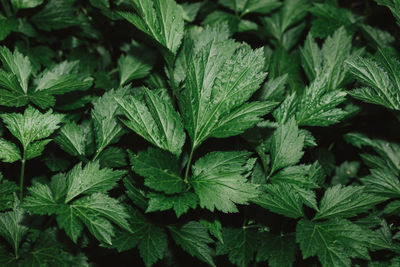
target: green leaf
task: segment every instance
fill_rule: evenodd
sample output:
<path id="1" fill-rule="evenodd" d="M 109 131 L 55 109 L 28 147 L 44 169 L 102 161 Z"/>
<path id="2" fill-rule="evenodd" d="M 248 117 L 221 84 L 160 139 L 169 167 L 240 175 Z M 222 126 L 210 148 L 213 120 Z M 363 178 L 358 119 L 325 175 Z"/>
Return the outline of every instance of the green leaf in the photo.
<path id="1" fill-rule="evenodd" d="M 16 10 L 29 8 L 33 8 L 37 6 L 38 6 L 43 3 L 43 0 L 11 0 L 11 3 L 15 11 Z"/>
<path id="2" fill-rule="evenodd" d="M 21 159 L 21 154 L 19 150 L 15 144 L 6 140 L 2 138 L 0 138 L 0 159 L 4 162 L 12 163 Z"/>
<path id="3" fill-rule="evenodd" d="M 231 212 L 239 212 L 235 204 L 248 204 L 250 200 L 258 196 L 259 193 L 255 185 L 247 182 L 247 177 L 253 167 L 254 162 L 250 157 L 251 153 L 244 151 L 235 151 L 231 152 L 212 152 L 201 158 L 192 166 L 193 176 L 190 182 L 199 198 L 201 207 L 206 208 L 212 211 L 216 209 L 226 213 Z"/>
<path id="4" fill-rule="evenodd" d="M 377 204 L 386 200 L 386 198 L 377 196 L 370 194 L 364 193 L 364 187 L 360 186 L 347 186 L 337 185 L 327 189 L 320 203 L 320 207 L 318 212 L 314 218 L 314 220 L 319 219 L 324 219 L 334 217 L 342 217 L 340 218 L 352 217 L 359 213 L 366 212 L 371 209 Z"/>
<path id="5" fill-rule="evenodd" d="M 7 73 L 0 69 L 0 105 L 12 107 L 12 106 L 19 107 L 28 104 L 29 100 L 27 93 L 23 90 L 19 81 L 18 80 L 17 76 L 12 73 Z"/>
<path id="6" fill-rule="evenodd" d="M 115 90 L 111 90 L 107 92 L 101 97 L 93 101 L 93 108 L 91 113 L 93 121 L 95 138 L 96 142 L 96 148 L 97 154 L 101 153 L 105 147 L 114 142 L 123 134 L 123 127 L 119 124 L 116 116 L 121 114 L 119 107 L 114 97 L 119 97 L 123 98 L 128 95 L 129 87 L 125 87 Z"/>
<path id="7" fill-rule="evenodd" d="M 275 185 L 267 184 L 263 188 L 267 194 L 262 194 L 257 198 L 252 201 L 264 208 L 268 209 L 272 212 L 280 214 L 290 218 L 299 218 L 304 216 L 303 209 L 302 210 L 303 203 L 298 192 L 296 192 L 294 188 L 288 184 L 281 184 Z"/>
<path id="8" fill-rule="evenodd" d="M 107 167 L 112 168 L 123 167 L 128 165 L 126 152 L 122 148 L 116 147 L 109 147 L 102 152 L 99 158 L 100 163 L 101 167 Z"/>
<path id="9" fill-rule="evenodd" d="M 151 266 L 159 260 L 163 258 L 165 254 L 167 247 L 167 236 L 163 229 L 155 225 L 150 222 L 139 212 L 131 208 L 128 211 L 129 216 L 130 214 L 129 222 L 131 226 L 131 233 L 122 233 L 116 237 L 113 241 L 113 245 L 120 251 L 124 251 L 132 248 L 138 245 L 140 255 L 144 262 L 146 266 Z"/>
<path id="10" fill-rule="evenodd" d="M 292 266 L 296 258 L 296 245 L 294 237 L 282 235 L 281 236 L 269 234 L 263 236 L 260 243 L 259 247 L 257 249 L 257 254 L 256 261 L 260 262 L 268 260 L 269 266 L 274 267 L 288 267 Z"/>
<path id="11" fill-rule="evenodd" d="M 205 220 L 200 220 L 199 222 L 204 226 L 208 228 L 209 233 L 216 238 L 219 242 L 224 243 L 223 241 L 222 230 L 222 226 L 220 222 L 221 221 L 215 220 L 212 222 Z"/>
<path id="12" fill-rule="evenodd" d="M 199 222 L 192 221 L 179 228 L 172 226 L 168 227 L 172 237 L 174 240 L 180 247 L 191 255 L 196 257 L 203 261 L 212 266 L 216 266 L 212 258 L 214 254 L 212 250 L 207 244 L 214 242 L 209 235 L 206 228 Z"/>
<path id="13" fill-rule="evenodd" d="M 95 161 L 96 162 L 90 162 L 82 169 L 82 163 L 78 163 L 67 175 L 67 191 L 65 203 L 71 202 L 70 201 L 81 194 L 89 194 L 99 192 L 103 192 L 107 191 L 116 186 L 116 182 L 122 178 L 126 173 L 126 171 L 113 171 L 112 169 L 106 168 L 100 169 L 99 162 Z"/>
<path id="14" fill-rule="evenodd" d="M 0 213 L 0 236 L 7 240 L 7 241 L 13 248 L 16 257 L 17 256 L 21 241 L 24 236 L 28 231 L 28 227 L 22 225 L 22 221 L 24 216 L 24 212 L 22 208 L 20 208 L 18 200 L 15 200 L 13 210 L 8 212 Z"/>
<path id="15" fill-rule="evenodd" d="M 141 60 L 137 57 L 133 55 L 121 55 L 121 56 L 118 60 L 118 68 L 120 76 L 120 84 L 121 86 L 126 84 L 135 79 L 140 79 L 146 77 L 150 72 L 152 68 L 152 66 Z"/>
<path id="16" fill-rule="evenodd" d="M 244 131 L 246 128 L 241 125 L 244 120 L 242 116 L 247 113 L 250 109 L 257 107 L 258 111 L 251 115 L 251 123 L 246 123 L 246 127 L 252 126 L 259 121 L 259 117 L 269 112 L 271 107 L 265 107 L 264 112 L 259 110 L 260 106 L 254 105 L 242 106 L 259 87 L 260 83 L 264 80 L 265 74 L 263 71 L 264 58 L 261 49 L 253 50 L 249 47 L 245 45 L 239 47 L 236 43 L 221 37 L 221 39 L 215 38 L 210 41 L 199 50 L 196 54 L 189 59 L 186 76 L 185 87 L 178 96 L 180 109 L 183 115 L 184 123 L 192 142 L 192 146 L 196 148 L 205 140 L 210 137 L 227 137 L 240 131 Z M 220 134 L 219 127 L 225 130 L 224 134 Z M 238 131 L 231 130 L 235 127 Z"/>
<path id="17" fill-rule="evenodd" d="M 244 227 L 240 229 L 230 228 L 223 228 L 223 237 L 224 243 L 217 243 L 216 252 L 217 255 L 221 255 L 228 254 L 230 262 L 240 267 L 246 267 L 253 259 L 256 252 L 258 248 L 258 242 L 261 237 L 259 232 L 253 229 L 247 229 Z"/>
<path id="18" fill-rule="evenodd" d="M 51 110 L 50 110 L 44 114 L 41 113 L 37 110 L 30 106 L 25 110 L 23 115 L 18 113 L 2 114 L 0 116 L 3 120 L 10 132 L 21 142 L 25 151 L 27 149 L 29 144 L 30 144 L 34 141 L 46 138 L 50 135 L 57 129 L 60 127 L 59 124 L 64 116 L 60 114 L 53 114 Z"/>
<path id="19" fill-rule="evenodd" d="M 351 73 L 364 84 L 368 86 L 350 91 L 350 94 L 354 97 L 368 103 L 378 104 L 391 109 L 400 110 L 400 80 L 397 76 L 397 74 L 400 69 L 400 64 L 398 60 L 386 50 L 379 49 L 379 62 L 368 58 L 363 58 L 359 57 L 346 61 Z"/>
<path id="20" fill-rule="evenodd" d="M 65 232 L 71 239 L 74 243 L 77 243 L 78 239 L 80 236 L 83 230 L 83 225 L 81 221 L 73 208 L 73 206 L 67 205 L 64 204 L 59 206 L 56 219 L 59 227 L 65 230 Z"/>
<path id="21" fill-rule="evenodd" d="M 0 14 L 0 41 L 2 41 L 13 31 L 17 29 L 17 20 L 13 18 L 7 18 Z"/>
<path id="22" fill-rule="evenodd" d="M 155 92 L 145 88 L 145 102 L 135 97 L 130 96 L 125 99 L 117 98 L 116 99 L 127 119 L 123 119 L 122 122 L 128 127 L 148 141 L 155 145 L 172 153 L 178 156 L 181 154 L 182 148 L 186 138 L 180 116 L 174 109 L 170 103 L 165 101 L 160 95 Z"/>
<path id="23" fill-rule="evenodd" d="M 317 256 L 323 266 L 350 266 L 351 262 L 350 258 L 356 257 L 365 259 L 369 259 L 368 250 L 367 251 L 368 245 L 366 241 L 368 238 L 365 234 L 364 229 L 344 219 L 335 219 L 323 222 L 314 223 L 305 219 L 303 219 L 298 222 L 296 230 L 296 240 L 300 245 L 303 257 L 305 259 L 311 256 Z"/>
<path id="24" fill-rule="evenodd" d="M 44 71 L 35 79 L 36 86 L 35 91 L 40 92 L 42 91 L 49 94 L 54 95 L 59 95 L 78 90 L 84 91 L 91 87 L 93 79 L 89 75 L 85 74 L 78 74 L 79 68 L 79 61 L 64 61 L 60 63 L 55 65 L 51 68 Z"/>
<path id="25" fill-rule="evenodd" d="M 241 10 L 242 12 L 241 16 L 243 16 L 250 13 L 255 13 L 266 14 L 282 5 L 282 3 L 276 0 L 246 0 L 246 4 L 245 4 L 243 9 Z"/>
<path id="26" fill-rule="evenodd" d="M 386 169 L 371 169 L 371 174 L 361 179 L 363 183 L 366 187 L 366 191 L 372 193 L 380 195 L 386 197 L 394 198 L 400 196 L 400 182 L 398 178 L 398 174 L 394 174 Z"/>
<path id="27" fill-rule="evenodd" d="M 274 173 L 276 170 L 292 165 L 296 163 L 300 160 L 304 153 L 302 150 L 304 145 L 304 136 L 300 135 L 298 127 L 294 118 L 291 118 L 288 122 L 279 126 L 275 131 L 272 137 L 271 144 L 271 167 L 270 174 Z"/>
<path id="28" fill-rule="evenodd" d="M 131 199 L 134 204 L 143 210 L 144 210 L 147 208 L 148 204 L 147 205 L 147 200 L 143 191 L 135 187 L 135 186 L 131 180 L 132 179 L 126 178 L 123 181 L 126 191 L 127 196 Z"/>
<path id="29" fill-rule="evenodd" d="M 180 175 L 180 164 L 177 158 L 167 152 L 149 147 L 147 151 L 140 151 L 137 155 L 129 154 L 132 170 L 136 173 L 144 177 L 145 177 L 145 185 L 155 190 L 164 192 L 170 194 L 179 193 L 183 191 L 184 186 L 184 182 Z"/>
<path id="30" fill-rule="evenodd" d="M 195 209 L 198 203 L 198 199 L 197 195 L 191 192 L 186 192 L 178 195 L 167 195 L 151 193 L 146 196 L 150 199 L 147 206 L 146 212 L 163 211 L 171 209 L 175 211 L 178 218 L 183 214 L 187 212 L 190 208 Z"/>
<path id="31" fill-rule="evenodd" d="M 23 206 L 28 212 L 36 214 L 45 215 L 49 215 L 58 213 L 59 205 L 58 200 L 54 198 L 53 193 L 51 189 L 48 185 L 39 183 L 35 183 L 34 185 L 28 188 L 29 195 L 24 198 Z"/>
<path id="32" fill-rule="evenodd" d="M 133 3 L 136 13 L 119 12 L 120 15 L 134 25 L 139 29 L 150 36 L 175 55 L 180 45 L 184 30 L 183 9 L 173 0 L 157 0 L 153 1 L 149 0 L 134 0 Z"/>
<path id="33" fill-rule="evenodd" d="M 43 152 L 47 144 L 53 140 L 49 139 L 43 139 L 45 140 L 36 141 L 29 144 L 25 151 L 25 159 L 27 160 L 40 156 Z"/>
<path id="34" fill-rule="evenodd" d="M 2 63 L 5 70 L 10 72 L 16 76 L 24 93 L 28 93 L 28 82 L 31 75 L 33 71 L 33 68 L 30 61 L 28 57 L 23 56 L 18 50 L 15 50 L 13 54 L 8 48 L 4 47 L 0 47 L 0 60 Z"/>
<path id="35" fill-rule="evenodd" d="M 18 186 L 13 182 L 3 179 L 2 180 L 2 175 L 0 172 L 0 211 L 1 211 L 13 208 L 14 194 L 18 190 Z"/>
<path id="36" fill-rule="evenodd" d="M 77 17 L 75 13 L 77 11 L 71 6 L 72 2 L 66 1 L 50 0 L 40 11 L 33 15 L 31 19 L 34 24 L 41 30 L 48 31 L 67 28 L 72 26 L 79 25 L 81 22 Z"/>
<path id="37" fill-rule="evenodd" d="M 85 156 L 85 148 L 86 136 L 84 132 L 84 129 L 72 121 L 64 125 L 60 130 L 58 134 L 54 139 L 54 140 L 62 149 L 68 153 L 73 156 Z"/>

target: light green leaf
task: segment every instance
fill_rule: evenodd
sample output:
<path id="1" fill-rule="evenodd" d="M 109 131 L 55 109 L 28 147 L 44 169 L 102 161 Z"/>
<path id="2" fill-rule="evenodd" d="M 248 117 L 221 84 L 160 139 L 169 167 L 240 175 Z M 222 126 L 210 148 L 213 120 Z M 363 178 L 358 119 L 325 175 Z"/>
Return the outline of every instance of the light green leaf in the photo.
<path id="1" fill-rule="evenodd" d="M 167 152 L 149 147 L 147 151 L 141 151 L 136 155 L 130 154 L 129 156 L 133 171 L 141 176 L 145 177 L 145 185 L 157 191 L 162 191 L 168 194 L 181 193 L 184 187 L 184 182 L 180 175 L 180 164 L 177 158 Z"/>
<path id="2" fill-rule="evenodd" d="M 13 54 L 7 47 L 0 47 L 0 60 L 2 63 L 5 70 L 14 74 L 17 78 L 24 93 L 26 94 L 28 91 L 28 82 L 31 75 L 33 71 L 33 68 L 30 61 L 28 57 L 23 56 L 18 50 L 15 50 Z"/>
<path id="3" fill-rule="evenodd" d="M 27 160 L 40 156 L 43 152 L 47 144 L 53 140 L 49 139 L 43 139 L 45 140 L 36 141 L 29 144 L 25 151 L 25 159 Z"/>
<path id="4" fill-rule="evenodd" d="M 86 136 L 84 132 L 84 129 L 72 121 L 63 126 L 60 130 L 58 134 L 54 139 L 54 140 L 62 149 L 68 153 L 73 156 L 85 156 L 85 148 Z"/>
<path id="5" fill-rule="evenodd" d="M 25 151 L 31 142 L 45 138 L 52 134 L 54 131 L 60 127 L 59 124 L 64 116 L 60 114 L 53 114 L 51 110 L 50 110 L 44 114 L 41 113 L 37 110 L 30 106 L 25 110 L 23 115 L 18 113 L 2 114 L 0 116 L 3 120 L 7 127 L 10 131 L 22 144 Z"/>
<path id="6" fill-rule="evenodd" d="M 125 99 L 117 98 L 116 99 L 127 119 L 122 119 L 122 122 L 128 127 L 148 141 L 157 146 L 179 156 L 186 138 L 180 116 L 169 102 L 165 102 L 161 96 L 155 92 L 145 88 L 145 102 L 135 97 L 130 96 Z"/>
<path id="7" fill-rule="evenodd" d="M 38 6 L 43 3 L 43 0 L 11 0 L 11 3 L 13 7 L 16 11 L 20 9 L 33 8 L 37 6 Z"/>
<path id="8" fill-rule="evenodd" d="M 180 45 L 184 30 L 183 9 L 173 0 L 134 0 L 133 3 L 136 13 L 119 12 L 120 15 L 134 25 L 139 29 L 150 36 L 175 55 Z"/>
<path id="9" fill-rule="evenodd" d="M 186 192 L 181 194 L 175 195 L 168 195 L 151 193 L 146 196 L 149 198 L 148 206 L 145 212 L 163 211 L 171 209 L 175 211 L 176 215 L 178 218 L 183 214 L 187 212 L 190 208 L 195 209 L 198 203 L 198 199 L 197 195 L 191 192 Z"/>
<path id="10" fill-rule="evenodd" d="M 15 144 L 6 140 L 2 138 L 0 138 L 0 159 L 4 162 L 6 162 L 11 163 L 21 159 L 21 154 L 19 150 Z"/>
<path id="11" fill-rule="evenodd" d="M 336 185 L 336 186 L 328 188 L 325 192 L 324 196 L 321 200 L 319 210 L 314 219 L 324 219 L 334 217 L 339 217 L 343 218 L 350 217 L 354 216 L 359 213 L 366 212 L 371 209 L 377 204 L 386 200 L 386 198 L 377 196 L 370 194 L 364 193 L 364 187 L 360 186 L 348 186 Z"/>
<path id="12" fill-rule="evenodd" d="M 118 60 L 118 68 L 120 76 L 120 84 L 121 86 L 126 84 L 135 79 L 140 79 L 146 77 L 150 72 L 152 68 L 152 66 L 141 60 L 137 57 L 133 55 L 121 55 L 121 56 Z"/>
<path id="13" fill-rule="evenodd" d="M 294 188 L 288 184 L 281 184 L 275 185 L 267 184 L 263 188 L 267 194 L 262 194 L 257 198 L 252 201 L 264 208 L 268 209 L 272 212 L 280 214 L 290 218 L 299 218 L 304 216 L 303 209 L 302 210 L 303 203 L 298 192 L 296 192 Z"/>
<path id="14" fill-rule="evenodd" d="M 122 178 L 126 173 L 126 171 L 113 171 L 112 169 L 106 168 L 100 169 L 99 162 L 95 161 L 96 162 L 90 162 L 82 169 L 82 163 L 78 163 L 67 175 L 67 192 L 65 202 L 66 203 L 70 202 L 72 199 L 81 194 L 89 194 L 99 192 L 104 192 L 116 186 L 116 182 Z"/>
<path id="15" fill-rule="evenodd" d="M 300 160 L 304 153 L 302 150 L 304 145 L 304 136 L 300 135 L 298 127 L 294 118 L 291 118 L 288 122 L 279 126 L 275 131 L 272 137 L 271 144 L 271 167 L 270 174 L 274 173 L 276 170 L 292 165 L 296 163 Z"/>
<path id="16" fill-rule="evenodd" d="M 214 254 L 212 250 L 207 244 L 214 242 L 209 235 L 206 228 L 199 222 L 192 221 L 179 228 L 171 226 L 169 228 L 171 235 L 174 240 L 180 247 L 191 255 L 196 257 L 203 261 L 212 266 L 216 266 L 212 258 Z"/>
<path id="17" fill-rule="evenodd" d="M 250 157 L 251 153 L 244 151 L 235 151 L 231 152 L 212 152 L 201 158 L 192 166 L 193 176 L 190 182 L 199 198 L 201 207 L 206 208 L 212 211 L 215 209 L 225 212 L 237 212 L 238 210 L 235 204 L 248 204 L 250 200 L 256 197 L 259 193 L 255 185 L 248 183 L 246 177 L 250 172 L 253 167 L 254 161 Z"/>

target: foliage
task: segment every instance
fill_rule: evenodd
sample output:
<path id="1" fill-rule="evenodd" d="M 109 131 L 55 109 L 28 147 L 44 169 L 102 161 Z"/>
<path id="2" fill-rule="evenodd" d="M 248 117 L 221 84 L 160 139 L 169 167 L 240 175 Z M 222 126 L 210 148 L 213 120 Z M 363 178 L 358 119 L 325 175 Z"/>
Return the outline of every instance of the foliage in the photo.
<path id="1" fill-rule="evenodd" d="M 357 1 L 313 0 L 217 0 L 213 1 L 141 0 L 92 0 L 88 1 L 0 0 L 0 266 L 127 266 L 187 266 L 188 262 L 197 266 L 398 266 L 400 262 L 400 145 L 398 125 L 400 117 L 400 55 L 396 45 L 399 40 L 400 0 Z"/>

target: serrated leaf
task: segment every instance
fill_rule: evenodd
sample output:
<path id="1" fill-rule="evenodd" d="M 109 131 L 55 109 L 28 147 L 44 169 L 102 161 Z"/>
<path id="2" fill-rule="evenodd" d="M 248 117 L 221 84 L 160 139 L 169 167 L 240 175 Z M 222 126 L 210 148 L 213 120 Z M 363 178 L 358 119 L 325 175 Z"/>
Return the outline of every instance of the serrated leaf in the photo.
<path id="1" fill-rule="evenodd" d="M 200 206 L 208 209 L 212 211 L 216 209 L 226 213 L 229 212 L 237 212 L 238 210 L 235 204 L 248 204 L 250 200 L 258 196 L 259 193 L 255 185 L 248 183 L 245 175 L 249 174 L 255 163 L 249 164 L 251 160 L 249 160 L 251 153 L 244 151 L 235 151 L 231 152 L 212 152 L 201 158 L 192 166 L 193 176 L 190 182 L 194 189 L 200 200 Z"/>
<path id="2" fill-rule="evenodd" d="M 272 212 L 280 214 L 290 218 L 299 218 L 304 216 L 303 209 L 303 203 L 301 200 L 300 195 L 296 192 L 294 188 L 288 184 L 281 184 L 275 185 L 267 184 L 263 188 L 267 194 L 262 194 L 257 198 L 252 201 L 264 208 L 268 209 Z"/>
<path id="3" fill-rule="evenodd" d="M 222 227 L 222 226 L 220 222 L 221 221 L 215 220 L 212 222 L 205 220 L 200 220 L 199 222 L 204 226 L 208 228 L 209 233 L 213 236 L 220 242 L 223 244 Z"/>
<path id="4" fill-rule="evenodd" d="M 27 147 L 25 151 L 25 159 L 27 160 L 40 156 L 43 152 L 47 144 L 53 140 L 49 139 L 43 139 L 45 140 L 34 141 L 36 142 L 31 142 Z"/>
<path id="5" fill-rule="evenodd" d="M 65 232 L 71 239 L 74 243 L 77 243 L 77 241 L 81 234 L 83 230 L 83 225 L 81 221 L 78 217 L 75 211 L 72 206 L 66 205 L 65 204 L 59 206 L 56 219 L 59 227 L 65 230 Z"/>
<path id="6" fill-rule="evenodd" d="M 38 6 L 43 3 L 43 0 L 11 0 L 11 3 L 14 9 L 16 10 L 29 8 L 33 8 L 37 6 Z"/>
<path id="7" fill-rule="evenodd" d="M 60 127 L 59 124 L 64 116 L 60 114 L 53 114 L 51 110 L 50 110 L 44 114 L 41 113 L 37 110 L 30 106 L 24 110 L 25 111 L 23 115 L 18 113 L 2 114 L 0 116 L 3 120 L 10 132 L 21 142 L 25 151 L 27 149 L 29 144 L 30 144 L 34 141 L 46 138 L 50 135 L 57 129 Z"/>
<path id="8" fill-rule="evenodd" d="M 246 267 L 253 259 L 254 255 L 257 251 L 259 238 L 261 238 L 260 233 L 252 229 L 248 229 L 244 228 L 240 229 L 230 228 L 223 228 L 223 237 L 224 243 L 217 243 L 216 252 L 217 255 L 221 255 L 228 254 L 230 262 L 240 267 Z"/>
<path id="9" fill-rule="evenodd" d="M 303 257 L 305 259 L 311 256 L 318 256 L 322 266 L 349 266 L 351 262 L 350 257 L 356 257 L 369 259 L 368 250 L 367 251 L 368 246 L 366 240 L 367 238 L 364 234 L 364 230 L 360 227 L 344 219 L 336 219 L 323 222 L 314 223 L 305 219 L 303 219 L 298 222 L 296 229 L 296 240 L 300 245 Z"/>
<path id="10" fill-rule="evenodd" d="M 0 138 L 0 159 L 4 162 L 6 162 L 11 163 L 21 159 L 21 154 L 19 150 L 15 144 L 6 140 L 2 138 Z"/>
<path id="11" fill-rule="evenodd" d="M 197 195 L 191 192 L 186 192 L 181 194 L 175 195 L 167 195 L 151 193 L 146 196 L 149 198 L 148 206 L 145 212 L 163 211 L 171 209 L 175 211 L 176 215 L 178 218 L 183 214 L 187 212 L 190 208 L 195 209 L 197 205 L 198 201 Z"/>
<path id="12" fill-rule="evenodd" d="M 277 170 L 294 164 L 298 162 L 305 152 L 302 151 L 304 144 L 304 136 L 299 133 L 298 127 L 294 118 L 291 118 L 288 122 L 279 126 L 274 133 L 272 137 L 271 144 L 271 165 L 270 174 L 274 173 Z"/>
<path id="13" fill-rule="evenodd" d="M 196 257 L 205 262 L 211 266 L 216 266 L 212 258 L 213 254 L 214 254 L 211 248 L 207 244 L 214 242 L 209 235 L 206 228 L 199 222 L 192 221 L 179 228 L 171 226 L 169 228 L 171 235 L 174 240 L 180 247 L 191 255 Z"/>
<path id="14" fill-rule="evenodd" d="M 54 139 L 54 140 L 62 149 L 68 153 L 73 156 L 85 156 L 85 146 L 86 136 L 84 132 L 84 129 L 72 121 L 64 125 L 60 130 L 58 134 Z"/>
<path id="15" fill-rule="evenodd" d="M 146 77 L 150 72 L 152 68 L 152 66 L 141 60 L 137 57 L 133 55 L 121 55 L 121 56 L 118 60 L 118 67 L 120 78 L 120 84 L 121 86 L 126 84 L 135 79 L 140 79 Z"/>
<path id="16" fill-rule="evenodd" d="M 0 172 L 0 211 L 11 209 L 13 206 L 14 195 L 13 194 L 18 191 L 18 186 L 13 182 L 3 179 L 2 180 L 2 175 Z"/>
<path id="17" fill-rule="evenodd" d="M 96 138 L 96 149 L 98 154 L 103 151 L 105 147 L 114 142 L 123 134 L 123 127 L 119 124 L 116 116 L 120 114 L 119 107 L 114 97 L 119 97 L 123 98 L 127 95 L 129 91 L 129 87 L 124 87 L 116 90 L 111 90 L 107 92 L 101 97 L 93 101 L 93 108 L 91 113 L 93 121 L 95 138 Z"/>
<path id="18" fill-rule="evenodd" d="M 82 169 L 82 163 L 78 163 L 67 175 L 67 191 L 65 203 L 71 202 L 70 201 L 81 194 L 89 194 L 99 192 L 104 192 L 111 189 L 115 186 L 117 181 L 121 179 L 126 173 L 126 171 L 113 171 L 112 169 L 106 168 L 100 169 L 99 162 L 95 161 L 96 162 L 90 162 Z"/>
<path id="19" fill-rule="evenodd" d="M 394 174 L 386 169 L 374 169 L 370 170 L 371 174 L 361 179 L 363 183 L 366 187 L 366 191 L 369 192 L 386 197 L 394 198 L 400 196 L 400 183 L 398 178 L 398 174 Z"/>
<path id="20" fill-rule="evenodd" d="M 12 246 L 14 251 L 17 255 L 23 237 L 28 231 L 28 227 L 24 226 L 22 222 L 24 215 L 24 211 L 19 205 L 19 201 L 15 199 L 13 210 L 8 212 L 0 213 L 0 236 L 7 240 L 8 243 Z"/>
<path id="21" fill-rule="evenodd" d="M 145 177 L 145 185 L 155 190 L 164 192 L 170 194 L 179 193 L 183 191 L 184 186 L 184 182 L 180 175 L 180 164 L 177 158 L 167 152 L 149 147 L 147 151 L 141 151 L 136 155 L 130 154 L 129 156 L 133 171 L 141 176 Z"/>
<path id="22" fill-rule="evenodd" d="M 137 14 L 125 12 L 119 12 L 119 14 L 142 31 L 150 36 L 175 55 L 180 45 L 183 34 L 184 27 L 183 14 L 183 9 L 173 0 L 157 0 L 153 1 L 147 0 L 134 0 L 133 3 L 135 10 Z"/>
<path id="23" fill-rule="evenodd" d="M 259 247 L 257 249 L 257 254 L 256 261 L 260 262 L 268 260 L 269 266 L 274 267 L 288 267 L 292 266 L 296 258 L 296 245 L 294 237 L 282 235 L 284 236 L 281 236 L 269 234 L 263 236 L 260 243 Z"/>
<path id="24" fill-rule="evenodd" d="M 18 107 L 28 104 L 29 100 L 27 93 L 22 88 L 18 80 L 17 76 L 12 73 L 7 73 L 0 69 L 0 105 L 11 107 L 13 106 Z"/>
<path id="25" fill-rule="evenodd" d="M 109 147 L 106 149 L 100 154 L 99 159 L 101 167 L 105 167 L 114 168 L 127 166 L 127 161 L 126 156 L 127 158 L 126 152 L 122 148 L 116 147 Z"/>
<path id="26" fill-rule="evenodd" d="M 126 189 L 126 193 L 129 198 L 133 201 L 133 203 L 139 207 L 143 210 L 145 210 L 146 209 L 148 205 L 147 200 L 143 191 L 135 187 L 135 186 L 132 181 L 128 178 L 125 178 L 123 181 L 124 185 Z"/>
<path id="27" fill-rule="evenodd" d="M 371 209 L 377 204 L 386 200 L 386 198 L 377 196 L 370 194 L 364 192 L 364 187 L 360 186 L 347 186 L 337 185 L 327 189 L 320 203 L 319 211 L 314 218 L 314 220 L 319 219 L 324 219 L 334 217 L 339 217 L 343 218 L 350 217 L 354 216 L 359 213 L 366 212 Z"/>
<path id="28" fill-rule="evenodd" d="M 54 214 L 58 212 L 59 205 L 58 200 L 54 198 L 53 193 L 51 189 L 48 185 L 39 183 L 35 183 L 34 185 L 28 188 L 29 195 L 24 198 L 23 206 L 27 211 L 31 213 L 45 215 L 49 215 Z"/>
<path id="29" fill-rule="evenodd" d="M 3 68 L 8 71 L 15 75 L 19 82 L 22 89 L 25 94 L 28 92 L 28 82 L 31 75 L 33 71 L 33 68 L 30 61 L 28 57 L 24 56 L 16 49 L 13 54 L 8 48 L 4 47 L 0 47 L 0 60 L 3 64 Z"/>
<path id="30" fill-rule="evenodd" d="M 126 99 L 115 98 L 122 109 L 124 114 L 129 119 L 123 119 L 122 122 L 128 127 L 148 141 L 157 146 L 179 156 L 186 138 L 180 116 L 169 103 L 164 101 L 160 95 L 153 91 L 144 88 L 145 96 L 145 102 L 137 98 L 131 96 Z"/>

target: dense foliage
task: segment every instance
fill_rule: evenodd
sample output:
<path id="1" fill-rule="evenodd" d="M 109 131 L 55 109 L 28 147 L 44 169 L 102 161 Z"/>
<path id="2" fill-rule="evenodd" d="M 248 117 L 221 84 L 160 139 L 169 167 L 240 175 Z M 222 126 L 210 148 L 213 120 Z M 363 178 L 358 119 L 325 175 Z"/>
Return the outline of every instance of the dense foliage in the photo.
<path id="1" fill-rule="evenodd" d="M 273 266 L 399 266 L 400 262 L 400 137 L 400 71 L 399 50 L 400 0 L 356 1 L 260 0 L 177 1 L 173 0 L 0 0 L 0 266 Z"/>

